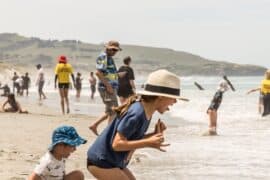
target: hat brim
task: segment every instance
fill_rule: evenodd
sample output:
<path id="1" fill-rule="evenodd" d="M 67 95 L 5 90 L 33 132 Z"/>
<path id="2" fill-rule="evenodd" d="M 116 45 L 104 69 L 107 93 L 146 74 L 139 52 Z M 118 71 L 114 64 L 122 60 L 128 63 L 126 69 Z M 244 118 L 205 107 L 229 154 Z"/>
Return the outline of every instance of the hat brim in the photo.
<path id="1" fill-rule="evenodd" d="M 114 49 L 119 51 L 123 50 L 119 47 L 106 45 L 104 46 L 108 49 Z"/>
<path id="2" fill-rule="evenodd" d="M 189 99 L 182 97 L 174 95 L 167 94 L 163 93 L 159 93 L 143 90 L 136 93 L 139 95 L 143 95 L 156 96 L 160 96 L 172 98 L 178 99 L 184 101 L 189 101 Z"/>
<path id="3" fill-rule="evenodd" d="M 48 147 L 48 150 L 51 151 L 55 145 L 59 144 L 60 143 L 64 143 L 68 145 L 77 147 L 78 146 L 82 144 L 84 144 L 88 141 L 80 137 L 79 137 L 77 138 L 76 139 L 71 141 L 66 139 L 57 141 L 52 144 Z"/>

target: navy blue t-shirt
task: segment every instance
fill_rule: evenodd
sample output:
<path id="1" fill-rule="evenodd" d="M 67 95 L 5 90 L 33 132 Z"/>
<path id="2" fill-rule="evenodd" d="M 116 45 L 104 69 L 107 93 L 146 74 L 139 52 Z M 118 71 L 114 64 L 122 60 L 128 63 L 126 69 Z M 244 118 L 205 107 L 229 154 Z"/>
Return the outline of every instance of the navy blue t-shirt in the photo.
<path id="1" fill-rule="evenodd" d="M 88 161 L 95 165 L 99 167 L 106 168 L 113 168 L 118 167 L 122 169 L 125 168 L 128 162 L 126 161 L 129 151 L 117 151 L 117 152 L 112 149 L 112 143 L 115 136 L 118 131 L 120 133 L 129 140 L 138 140 L 143 138 L 149 126 L 150 122 L 147 118 L 143 107 L 141 102 L 134 102 L 129 108 L 127 112 L 124 116 L 120 117 L 116 117 L 108 126 L 97 138 L 95 142 L 90 147 L 87 153 Z"/>

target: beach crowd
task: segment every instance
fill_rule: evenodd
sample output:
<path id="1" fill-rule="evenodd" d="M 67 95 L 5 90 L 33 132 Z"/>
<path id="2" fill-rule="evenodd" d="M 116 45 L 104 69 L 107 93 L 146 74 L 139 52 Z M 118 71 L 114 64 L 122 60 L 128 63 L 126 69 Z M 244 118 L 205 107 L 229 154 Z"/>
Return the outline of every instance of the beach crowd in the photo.
<path id="1" fill-rule="evenodd" d="M 123 59 L 123 65 L 117 68 L 114 57 L 118 52 L 122 50 L 118 41 L 113 40 L 106 43 L 103 51 L 96 59 L 96 69 L 91 71 L 88 78 L 90 93 L 89 97 L 93 100 L 97 90 L 104 105 L 104 112 L 91 124 L 89 124 L 89 131 L 97 136 L 94 142 L 92 142 L 86 153 L 85 161 L 89 172 L 97 179 L 102 180 L 135 180 L 135 176 L 128 167 L 131 158 L 136 149 L 147 148 L 152 148 L 164 152 L 169 144 L 165 143 L 165 138 L 164 134 L 167 129 L 165 122 L 158 120 L 153 131 L 148 131 L 154 112 L 162 114 L 170 110 L 171 107 L 179 101 L 190 101 L 181 95 L 181 81 L 179 76 L 165 69 L 159 69 L 154 71 L 149 74 L 142 90 L 136 90 L 134 69 L 131 67 L 132 57 L 128 56 Z M 46 153 L 41 158 L 39 162 L 29 176 L 29 180 L 40 180 L 44 179 L 63 180 L 80 180 L 84 179 L 84 175 L 81 170 L 76 170 L 66 173 L 65 166 L 66 159 L 81 145 L 87 142 L 86 138 L 81 137 L 75 128 L 71 126 L 64 125 L 55 128 L 52 133 L 51 142 Z M 61 54 L 57 59 L 57 63 L 54 72 L 54 86 L 59 92 L 61 112 L 63 115 L 71 113 L 69 95 L 69 91 L 72 86 L 76 89 L 76 98 L 80 99 L 82 88 L 82 72 L 77 72 L 74 76 L 74 69 L 67 56 Z M 22 108 L 22 105 L 16 100 L 15 96 L 29 96 L 29 88 L 32 82 L 27 72 L 22 76 L 18 76 L 16 71 L 12 78 L 12 89 L 6 84 L 0 86 L 3 91 L 1 95 L 7 98 L 3 103 L 1 112 L 32 113 Z M 209 120 L 207 131 L 203 133 L 203 136 L 214 136 L 218 135 L 217 130 L 218 110 L 221 104 L 225 92 L 229 90 L 235 91 L 233 83 L 224 75 L 219 82 L 215 93 L 206 112 L 208 116 Z M 258 107 L 262 116 L 266 116 L 270 114 L 270 70 L 267 70 L 260 86 L 247 92 L 249 94 L 256 91 L 260 92 Z M 44 87 L 46 76 L 41 63 L 36 65 L 37 73 L 35 84 L 38 90 L 38 97 L 40 101 L 45 101 L 47 97 Z M 105 129 L 99 131 L 99 125 L 106 120 L 108 124 Z M 195 83 L 199 90 L 205 90 L 199 83 Z"/>

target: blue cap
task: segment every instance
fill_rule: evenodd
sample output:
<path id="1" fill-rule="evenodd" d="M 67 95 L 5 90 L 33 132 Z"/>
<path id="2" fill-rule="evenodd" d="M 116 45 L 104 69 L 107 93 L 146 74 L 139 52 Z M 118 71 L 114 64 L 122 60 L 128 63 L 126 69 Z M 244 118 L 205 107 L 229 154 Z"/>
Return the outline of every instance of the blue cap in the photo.
<path id="1" fill-rule="evenodd" d="M 78 146 L 82 144 L 85 144 L 87 141 L 79 136 L 74 127 L 70 126 L 61 126 L 54 130 L 52 137 L 52 144 L 50 145 L 48 149 L 51 151 L 55 145 L 59 144 L 60 143 L 64 143 L 71 146 Z"/>

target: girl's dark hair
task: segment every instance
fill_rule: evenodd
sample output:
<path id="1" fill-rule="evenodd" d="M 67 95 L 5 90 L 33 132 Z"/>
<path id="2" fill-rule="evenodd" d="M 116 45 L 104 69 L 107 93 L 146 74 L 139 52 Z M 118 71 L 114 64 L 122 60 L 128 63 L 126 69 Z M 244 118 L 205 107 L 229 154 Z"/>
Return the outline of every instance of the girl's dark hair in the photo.
<path id="1" fill-rule="evenodd" d="M 15 96 L 12 92 L 11 94 L 10 94 L 7 96 L 10 102 L 11 100 L 11 103 L 16 103 Z"/>
<path id="2" fill-rule="evenodd" d="M 131 61 L 131 57 L 129 56 L 128 56 L 123 59 L 123 63 L 126 65 L 129 65 Z"/>
<path id="3" fill-rule="evenodd" d="M 129 108 L 133 103 L 137 101 L 152 102 L 158 98 L 158 96 L 141 95 L 141 96 L 135 94 L 135 95 L 130 96 L 127 100 L 126 103 L 123 104 L 117 107 L 114 107 L 113 109 L 120 117 L 124 115 L 125 115 Z"/>

